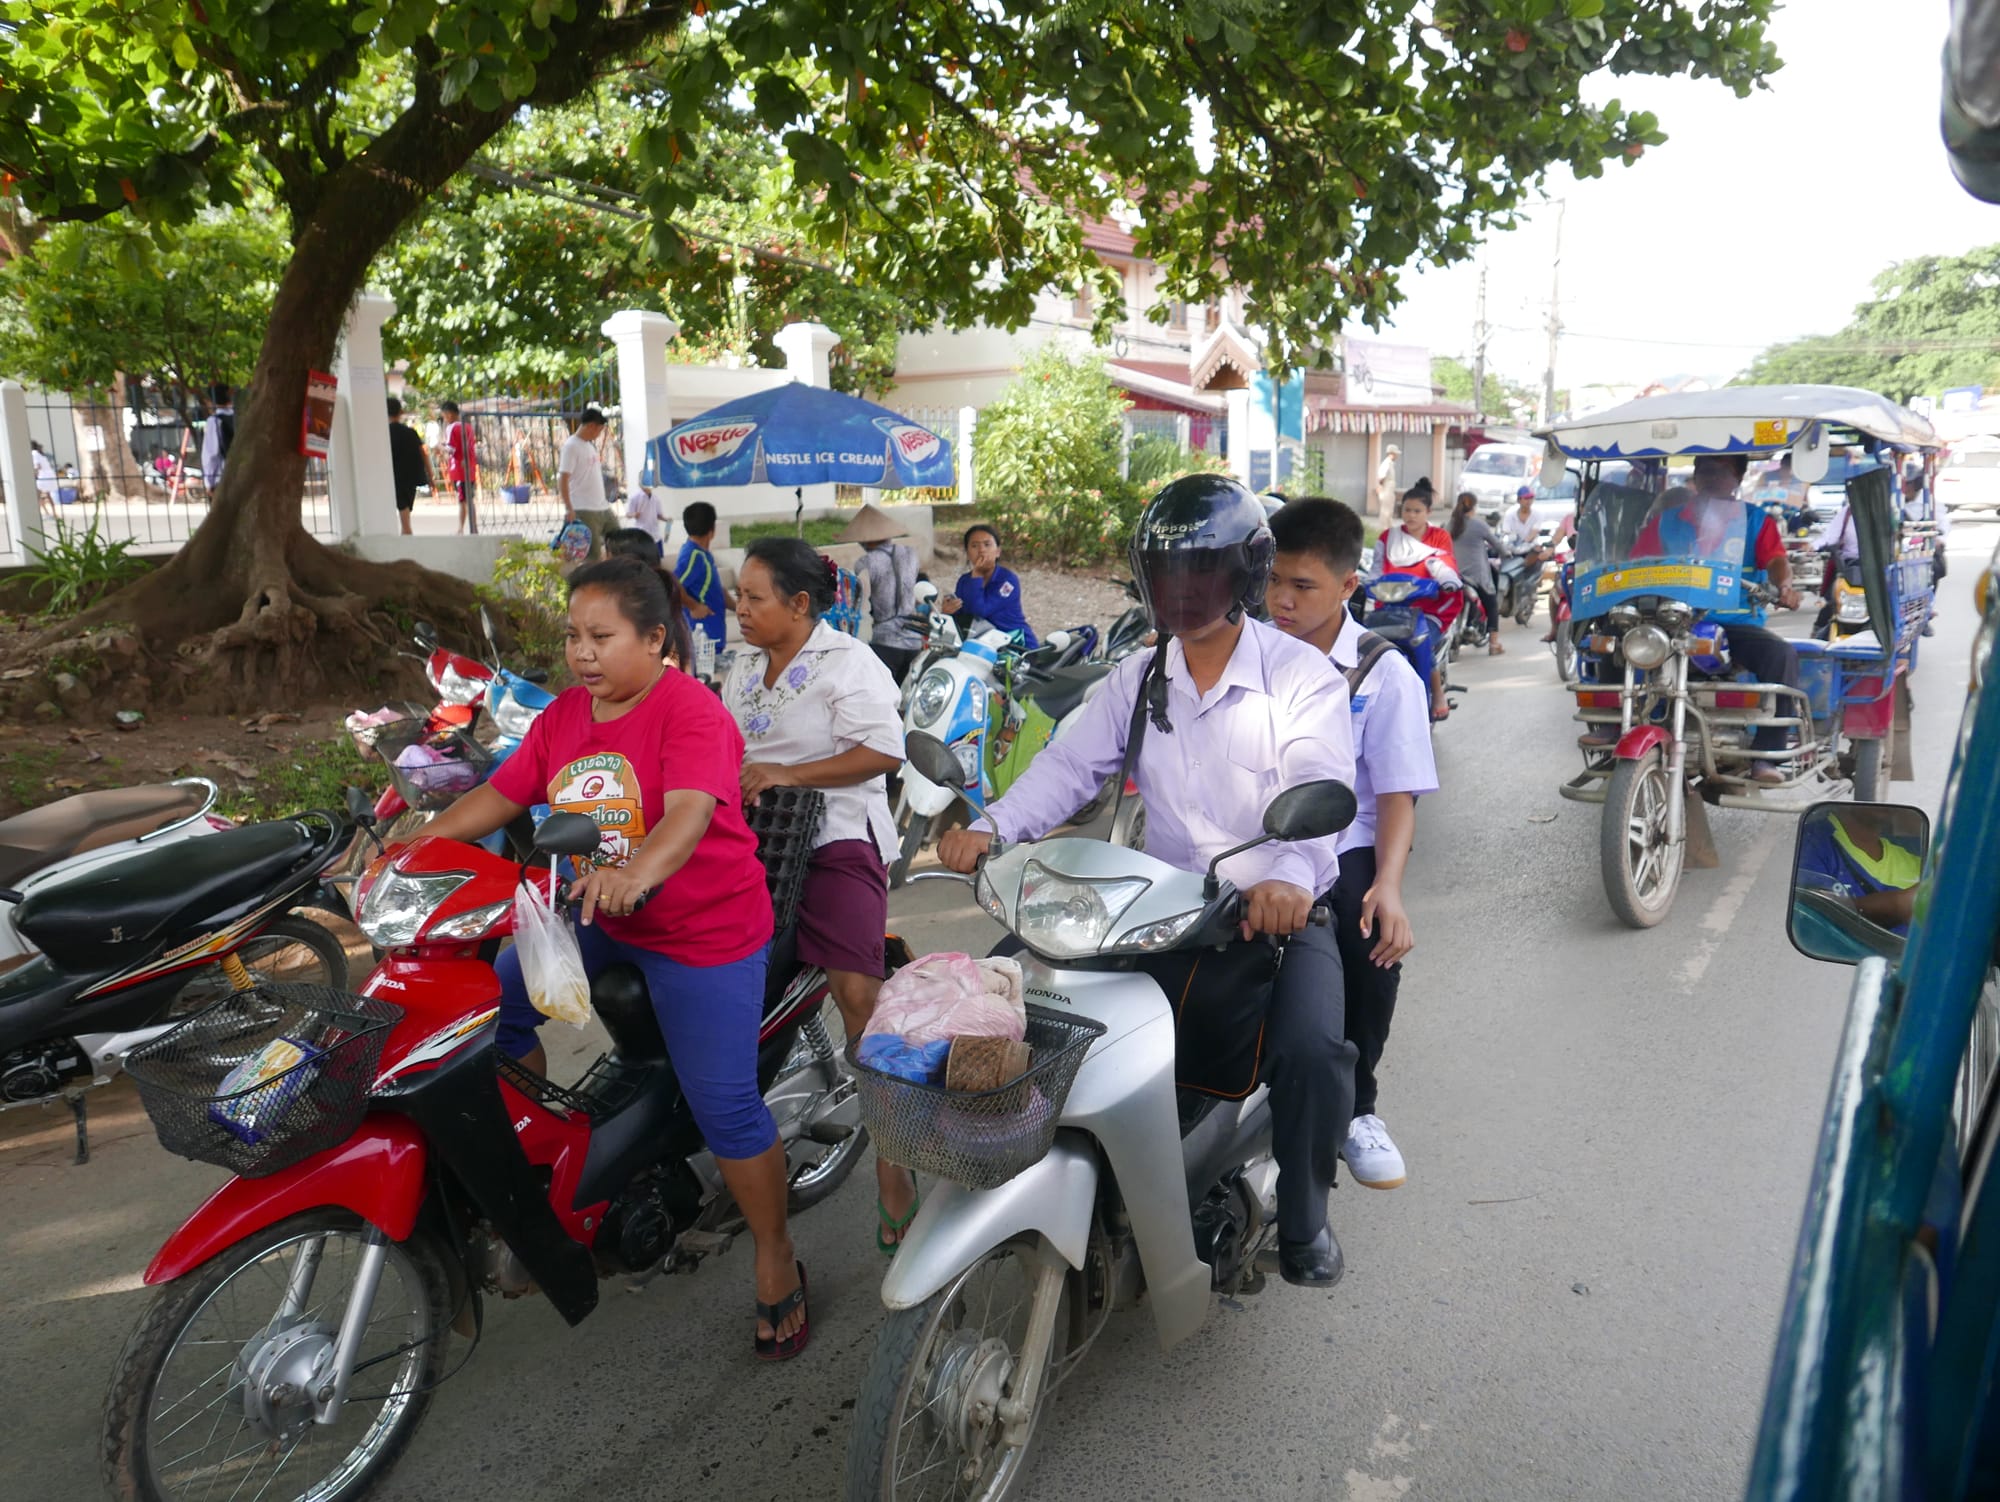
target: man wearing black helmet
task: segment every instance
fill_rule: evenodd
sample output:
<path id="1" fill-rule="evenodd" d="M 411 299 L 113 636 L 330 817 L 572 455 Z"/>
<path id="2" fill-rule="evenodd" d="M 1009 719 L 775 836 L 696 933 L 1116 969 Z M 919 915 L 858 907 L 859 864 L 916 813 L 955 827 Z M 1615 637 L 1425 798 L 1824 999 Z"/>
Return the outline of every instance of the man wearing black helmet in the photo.
<path id="1" fill-rule="evenodd" d="M 1008 840 L 1036 840 L 1063 822 L 1127 762 L 1128 743 L 1139 737 L 1130 770 L 1147 805 L 1147 853 L 1185 870 L 1204 871 L 1220 853 L 1260 838 L 1265 807 L 1284 788 L 1319 779 L 1354 782 L 1355 759 L 1346 684 L 1322 653 L 1256 619 L 1274 551 L 1262 504 L 1244 487 L 1220 475 L 1195 475 L 1168 484 L 1145 508 L 1130 546 L 1134 578 L 1162 644 L 1126 658 L 1082 711 L 1074 730 L 1049 745 L 975 828 L 946 834 L 939 855 L 946 867 L 970 873 L 996 833 Z M 1223 861 L 1219 873 L 1245 895 L 1244 935 L 1291 935 L 1268 989 L 1257 987 L 1254 1013 L 1233 1011 L 1243 1000 L 1201 980 L 1231 973 L 1225 954 L 1205 971 L 1198 963 L 1177 1012 L 1183 1041 L 1182 1080 L 1189 1082 L 1190 1020 L 1203 1009 L 1263 1041 L 1260 1078 L 1271 1088 L 1281 1272 L 1293 1284 L 1328 1287 L 1342 1274 L 1342 1256 L 1326 1219 L 1327 1196 L 1351 1115 L 1356 1050 L 1343 1036 L 1340 956 L 1330 930 L 1307 924 L 1315 893 L 1331 890 L 1338 866 L 1334 837 L 1318 841 L 1264 844 Z M 1258 939 L 1248 960 L 1270 953 Z"/>

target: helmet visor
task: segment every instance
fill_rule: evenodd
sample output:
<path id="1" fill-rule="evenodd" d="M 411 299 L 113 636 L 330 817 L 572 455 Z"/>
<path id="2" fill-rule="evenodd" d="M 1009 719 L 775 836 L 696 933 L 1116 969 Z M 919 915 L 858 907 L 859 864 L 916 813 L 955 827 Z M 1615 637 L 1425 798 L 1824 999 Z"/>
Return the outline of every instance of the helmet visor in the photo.
<path id="1" fill-rule="evenodd" d="M 1243 584 L 1241 560 L 1238 549 L 1192 549 L 1148 550 L 1139 555 L 1137 573 L 1149 615 L 1155 628 L 1175 635 L 1203 627 L 1227 615 L 1237 604 Z"/>

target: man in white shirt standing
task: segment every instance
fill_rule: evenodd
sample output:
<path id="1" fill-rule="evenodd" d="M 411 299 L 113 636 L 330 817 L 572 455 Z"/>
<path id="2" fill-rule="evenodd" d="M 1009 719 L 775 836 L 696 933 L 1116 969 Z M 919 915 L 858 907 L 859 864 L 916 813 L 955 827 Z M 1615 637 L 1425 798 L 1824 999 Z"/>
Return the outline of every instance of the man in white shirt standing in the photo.
<path id="1" fill-rule="evenodd" d="M 1438 787 L 1429 716 L 1429 697 L 1420 677 L 1397 650 L 1353 621 L 1346 606 L 1358 586 L 1364 524 L 1351 507 L 1315 496 L 1289 502 L 1271 521 L 1277 551 L 1267 598 L 1273 625 L 1325 652 L 1347 682 L 1356 753 L 1356 819 L 1338 836 L 1339 878 L 1328 896 L 1342 960 L 1346 1034 L 1358 1051 L 1353 1114 L 1341 1152 L 1358 1184 L 1388 1190 L 1405 1183 L 1405 1161 L 1377 1112 L 1377 1073 L 1398 996 L 1401 961 L 1415 943 L 1402 898 L 1402 879 L 1414 837 L 1416 800 Z"/>
<path id="2" fill-rule="evenodd" d="M 640 485 L 631 491 L 626 500 L 626 515 L 629 525 L 642 529 L 652 536 L 656 544 L 665 544 L 665 520 L 663 508 L 651 489 Z"/>
<path id="3" fill-rule="evenodd" d="M 604 414 L 593 406 L 585 409 L 574 432 L 561 445 L 557 469 L 559 494 L 564 506 L 565 521 L 580 520 L 591 530 L 590 562 L 603 557 L 603 539 L 612 526 L 612 512 L 605 489 L 601 457 L 596 444 L 607 426 Z"/>

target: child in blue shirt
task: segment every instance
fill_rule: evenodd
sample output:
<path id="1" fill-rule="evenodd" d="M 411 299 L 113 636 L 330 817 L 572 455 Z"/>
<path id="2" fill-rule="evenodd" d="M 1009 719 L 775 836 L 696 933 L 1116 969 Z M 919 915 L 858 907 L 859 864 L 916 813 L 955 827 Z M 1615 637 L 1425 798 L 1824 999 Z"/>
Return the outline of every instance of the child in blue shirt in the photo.
<path id="1" fill-rule="evenodd" d="M 963 534 L 968 570 L 959 577 L 953 594 L 938 602 L 944 613 L 959 617 L 962 631 L 973 618 L 982 618 L 1000 630 L 1020 633 L 1025 647 L 1033 649 L 1039 643 L 1024 614 L 1020 581 L 1014 573 L 1000 565 L 1000 541 L 994 527 L 977 523 Z"/>
<path id="2" fill-rule="evenodd" d="M 686 613 L 691 627 L 708 633 L 719 651 L 726 644 L 727 613 L 732 607 L 711 550 L 717 526 L 717 513 L 712 503 L 697 501 L 685 507 L 681 520 L 688 535 L 679 552 L 673 572 L 693 603 Z"/>

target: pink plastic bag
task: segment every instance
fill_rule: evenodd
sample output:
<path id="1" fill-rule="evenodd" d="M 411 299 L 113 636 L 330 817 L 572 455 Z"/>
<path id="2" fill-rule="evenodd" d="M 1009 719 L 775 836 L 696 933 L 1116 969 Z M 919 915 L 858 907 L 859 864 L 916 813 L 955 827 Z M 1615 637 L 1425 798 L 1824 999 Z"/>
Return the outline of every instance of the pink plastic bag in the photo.
<path id="1" fill-rule="evenodd" d="M 990 1036 L 1019 1040 L 1024 1037 L 1026 1020 L 1020 966 L 1007 958 L 975 961 L 964 953 L 941 953 L 922 956 L 885 982 L 864 1035 L 892 1034 L 918 1046 L 959 1036 Z"/>

